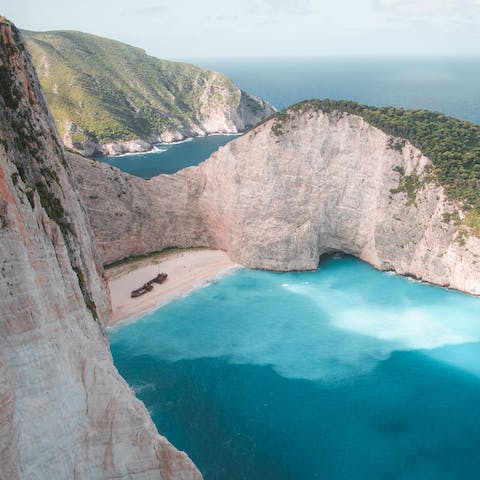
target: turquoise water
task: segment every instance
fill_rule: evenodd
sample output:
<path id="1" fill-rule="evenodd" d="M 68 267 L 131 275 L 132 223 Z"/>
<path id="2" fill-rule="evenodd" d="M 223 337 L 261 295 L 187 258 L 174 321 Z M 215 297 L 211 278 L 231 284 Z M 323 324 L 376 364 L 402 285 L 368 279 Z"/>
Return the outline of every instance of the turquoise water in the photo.
<path id="1" fill-rule="evenodd" d="M 126 326 L 110 330 L 111 347 L 116 366 L 148 408 L 158 428 L 177 447 L 187 452 L 208 480 L 270 480 L 349 479 L 467 480 L 480 478 L 480 299 L 379 272 L 354 258 L 327 258 L 316 272 L 274 273 L 241 269 Z"/>
<path id="2" fill-rule="evenodd" d="M 237 135 L 210 135 L 205 137 L 198 137 L 184 142 L 173 144 L 160 144 L 155 147 L 156 151 L 143 154 L 124 155 L 115 157 L 99 157 L 97 158 L 128 173 L 144 178 L 150 178 L 159 174 L 169 174 L 174 173 L 181 169 L 189 166 L 196 165 L 205 160 L 221 146 L 237 137 Z"/>

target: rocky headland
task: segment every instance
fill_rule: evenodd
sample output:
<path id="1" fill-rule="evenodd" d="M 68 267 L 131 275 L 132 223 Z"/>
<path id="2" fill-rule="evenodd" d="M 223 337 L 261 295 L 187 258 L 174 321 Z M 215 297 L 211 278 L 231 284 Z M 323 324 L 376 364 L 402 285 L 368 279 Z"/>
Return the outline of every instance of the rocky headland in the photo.
<path id="1" fill-rule="evenodd" d="M 89 215 L 103 261 L 108 264 L 122 258 L 173 247 L 210 246 L 225 250 L 234 261 L 252 268 L 279 270 L 315 270 L 322 255 L 337 252 L 351 254 L 378 268 L 471 293 L 480 294 L 480 239 L 461 222 L 465 218 L 461 202 L 450 198 L 438 180 L 431 160 L 410 143 L 395 137 L 372 125 L 361 116 L 334 109 L 328 111 L 306 102 L 272 118 L 246 134 L 222 147 L 201 165 L 182 170 L 174 175 L 162 175 L 146 180 L 133 177 L 105 164 L 73 155 L 67 156 Z"/>
<path id="2" fill-rule="evenodd" d="M 174 142 L 197 136 L 203 136 L 214 133 L 237 133 L 245 131 L 275 112 L 274 107 L 267 102 L 243 91 L 224 75 L 188 64 L 158 59 L 148 55 L 144 50 L 113 40 L 81 32 L 69 31 L 31 32 L 23 31 L 24 35 L 42 86 L 64 145 L 85 155 L 118 155 L 131 152 L 145 152 L 151 150 L 154 144 Z"/>
<path id="3" fill-rule="evenodd" d="M 141 479 L 186 480 L 201 479 L 201 475 L 185 454 L 176 450 L 166 439 L 159 435 L 145 407 L 136 397 L 113 365 L 105 329 L 110 313 L 109 293 L 94 238 L 69 166 L 65 161 L 61 144 L 30 59 L 18 30 L 2 18 L 0 24 L 0 266 L 0 478 L 5 480 L 44 479 Z"/>

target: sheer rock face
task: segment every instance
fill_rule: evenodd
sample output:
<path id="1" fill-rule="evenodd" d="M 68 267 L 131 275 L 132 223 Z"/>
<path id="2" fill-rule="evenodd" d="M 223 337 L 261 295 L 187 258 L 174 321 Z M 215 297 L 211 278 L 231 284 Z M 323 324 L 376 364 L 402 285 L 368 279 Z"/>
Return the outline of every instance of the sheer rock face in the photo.
<path id="1" fill-rule="evenodd" d="M 200 475 L 188 458 L 159 436 L 143 404 L 136 399 L 113 365 L 104 326 L 110 312 L 107 287 L 96 246 L 70 170 L 65 163 L 62 149 L 29 57 L 17 30 L 11 24 L 0 22 L 0 33 L 0 245 L 0 479 L 34 479 L 200 479 Z"/>
<path id="2" fill-rule="evenodd" d="M 298 270 L 315 269 L 322 254 L 339 251 L 354 255 L 378 268 L 416 277 L 432 283 L 480 295 L 480 240 L 476 237 L 461 238 L 457 226 L 445 221 L 444 213 L 453 212 L 455 207 L 446 199 L 443 189 L 432 181 L 429 174 L 430 160 L 408 142 L 400 152 L 391 147 L 390 137 L 357 115 L 311 111 L 292 113 L 280 126 L 274 118 L 226 145 L 199 166 L 185 169 L 174 175 L 161 175 L 147 181 L 130 176 L 103 164 L 78 157 L 70 159 L 87 207 L 104 262 L 108 263 L 127 256 L 159 250 L 166 247 L 208 245 L 226 250 L 234 260 L 249 267 L 276 270 Z M 420 188 L 416 192 L 398 191 L 401 178 L 418 175 Z"/>
<path id="3" fill-rule="evenodd" d="M 87 207 L 91 223 L 105 265 L 126 257 L 164 249 L 171 246 L 182 247 L 211 246 L 216 244 L 215 236 L 207 229 L 199 208 L 199 198 L 202 192 L 202 179 L 200 170 L 196 168 L 185 169 L 174 175 L 160 175 L 147 181 L 124 173 L 117 169 L 99 161 L 88 159 L 75 154 L 66 153 L 66 158 L 73 171 L 82 196 L 82 200 Z"/>

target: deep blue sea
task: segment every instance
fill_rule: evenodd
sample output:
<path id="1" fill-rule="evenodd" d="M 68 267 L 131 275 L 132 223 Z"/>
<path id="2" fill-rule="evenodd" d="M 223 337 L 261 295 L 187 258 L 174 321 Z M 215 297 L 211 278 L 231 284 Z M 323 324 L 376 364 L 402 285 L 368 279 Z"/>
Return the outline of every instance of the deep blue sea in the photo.
<path id="1" fill-rule="evenodd" d="M 324 259 L 316 272 L 275 273 L 242 269 L 157 310 L 134 323 L 110 330 L 111 347 L 116 366 L 149 410 L 160 432 L 192 458 L 207 480 L 470 480 L 480 479 L 480 299 L 383 273 L 351 257 Z"/>
<path id="2" fill-rule="evenodd" d="M 360 57 L 348 58 L 338 58 L 282 60 L 276 59 L 248 60 L 191 60 L 200 66 L 217 70 L 227 75 L 245 91 L 268 100 L 280 109 L 309 98 L 325 98 L 354 100 L 365 104 L 379 106 L 391 105 L 409 108 L 423 108 L 439 111 L 458 118 L 480 123 L 480 58 L 364 58 Z M 162 151 L 145 155 L 131 155 L 114 158 L 102 158 L 107 162 L 129 173 L 146 178 L 162 173 L 172 173 L 186 166 L 195 165 L 206 159 L 220 146 L 234 137 L 213 136 L 197 139 L 190 143 L 159 147 Z"/>
<path id="3" fill-rule="evenodd" d="M 211 60 L 194 60 L 199 66 L 216 70 L 226 74 L 244 90 L 268 100 L 280 109 L 309 98 L 325 98 L 354 100 L 367 105 L 382 106 L 392 105 L 408 108 L 423 108 L 442 112 L 458 118 L 480 123 L 480 89 L 478 83 L 480 76 L 480 57 L 448 58 L 358 57 L 308 59 Z"/>

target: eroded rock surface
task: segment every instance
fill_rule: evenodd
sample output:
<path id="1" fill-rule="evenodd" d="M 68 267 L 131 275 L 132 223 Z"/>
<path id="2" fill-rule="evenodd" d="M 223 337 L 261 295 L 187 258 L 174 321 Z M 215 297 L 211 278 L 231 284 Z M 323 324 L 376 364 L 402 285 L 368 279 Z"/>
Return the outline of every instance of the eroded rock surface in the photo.
<path id="1" fill-rule="evenodd" d="M 339 251 L 354 255 L 378 268 L 416 277 L 432 283 L 480 294 L 480 241 L 477 237 L 460 235 L 458 227 L 443 216 L 459 208 L 447 200 L 442 187 L 436 184 L 430 173 L 430 160 L 408 142 L 400 149 L 394 148 L 390 137 L 358 116 L 337 112 L 327 113 L 306 109 L 302 111 L 294 110 L 282 122 L 272 119 L 221 148 L 198 167 L 187 168 L 174 175 L 161 175 L 147 181 L 130 176 L 106 165 L 79 157 L 71 157 L 71 161 L 105 264 L 124 257 L 158 250 L 172 246 L 213 246 L 227 251 L 233 260 L 249 267 L 276 270 L 303 270 L 316 268 L 322 254 Z M 407 188 L 405 180 L 414 177 L 419 181 L 415 190 Z"/>
<path id="2" fill-rule="evenodd" d="M 34 71 L 18 31 L 8 23 L 0 20 L 0 301 L 0 479 L 46 479 L 200 479 L 201 475 L 184 453 L 178 451 L 158 434 L 143 404 L 139 402 L 113 365 L 104 326 L 110 313 L 107 287 L 94 239 L 69 168 L 64 162 L 63 152 Z"/>

